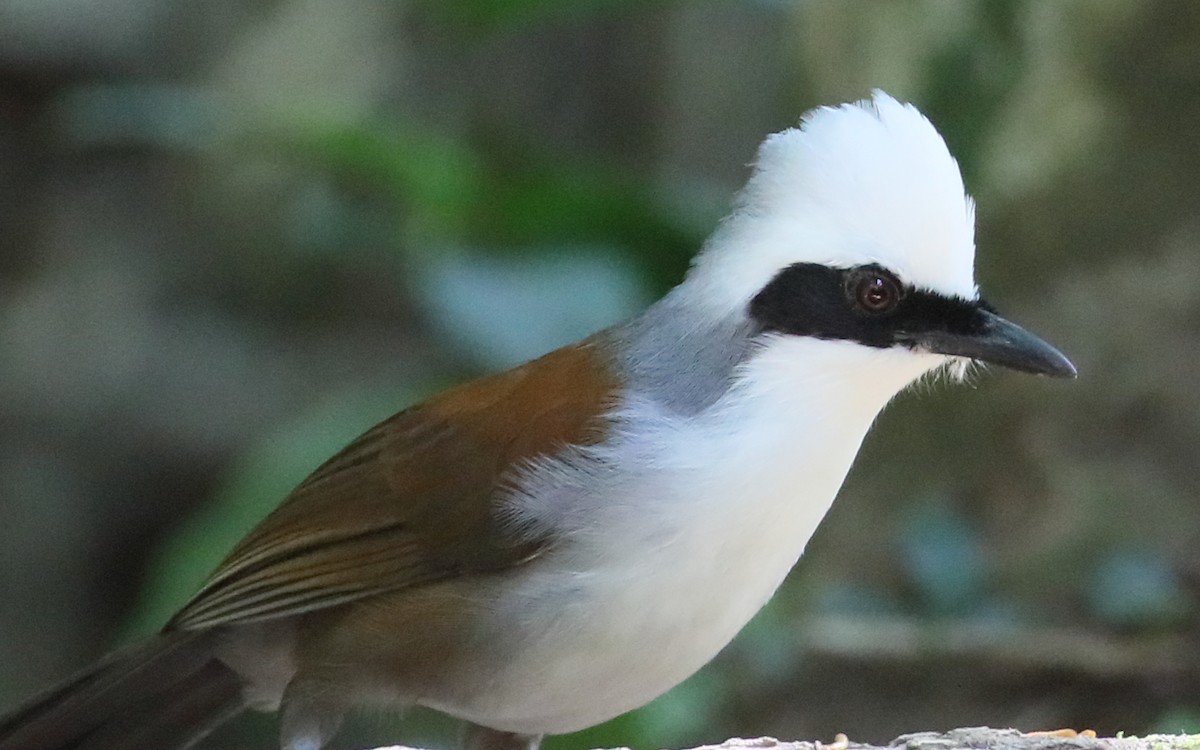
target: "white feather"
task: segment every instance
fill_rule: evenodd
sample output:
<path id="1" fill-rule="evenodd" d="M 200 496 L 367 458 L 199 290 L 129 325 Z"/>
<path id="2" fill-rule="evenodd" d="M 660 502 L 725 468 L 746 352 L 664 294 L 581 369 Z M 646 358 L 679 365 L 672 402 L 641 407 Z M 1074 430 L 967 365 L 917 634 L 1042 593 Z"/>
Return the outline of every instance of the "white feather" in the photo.
<path id="1" fill-rule="evenodd" d="M 719 316 L 741 308 L 781 270 L 794 263 L 806 262 L 845 267 L 878 262 L 916 287 L 973 300 L 979 295 L 974 280 L 974 210 L 956 163 L 936 129 L 916 108 L 877 91 L 869 101 L 816 109 L 796 128 L 772 135 L 760 147 L 754 172 L 732 212 L 698 257 L 684 286 L 699 306 Z"/>

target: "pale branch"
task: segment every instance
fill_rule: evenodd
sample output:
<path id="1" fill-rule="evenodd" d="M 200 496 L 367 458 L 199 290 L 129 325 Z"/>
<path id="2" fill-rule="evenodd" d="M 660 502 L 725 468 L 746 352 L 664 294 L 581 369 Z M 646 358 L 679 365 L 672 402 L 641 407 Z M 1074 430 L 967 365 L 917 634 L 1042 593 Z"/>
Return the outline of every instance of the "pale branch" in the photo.
<path id="1" fill-rule="evenodd" d="M 886 745 L 873 745 L 854 742 L 841 737 L 832 742 L 796 741 L 782 741 L 772 738 L 744 739 L 730 739 L 718 745 L 699 746 L 688 750 L 1196 750 L 1200 749 L 1200 735 L 1151 735 L 1144 737 L 1098 738 L 1069 731 L 1024 733 L 1013 729 L 997 729 L 977 727 L 956 729 L 945 733 L 924 732 L 902 735 Z M 400 745 L 376 750 L 415 750 Z"/>
<path id="2" fill-rule="evenodd" d="M 959 621 L 932 623 L 902 618 L 868 618 L 829 616 L 814 616 L 806 619 L 798 637 L 801 645 L 808 653 L 858 661 L 909 663 L 939 658 L 998 664 L 1009 670 L 1044 671 L 1048 669 L 1062 669 L 1103 678 L 1123 678 L 1132 675 L 1154 675 L 1159 677 L 1189 673 L 1197 668 L 1195 649 L 1184 637 L 1145 639 L 1126 638 L 1071 628 L 1047 626 L 998 626 L 994 624 Z"/>

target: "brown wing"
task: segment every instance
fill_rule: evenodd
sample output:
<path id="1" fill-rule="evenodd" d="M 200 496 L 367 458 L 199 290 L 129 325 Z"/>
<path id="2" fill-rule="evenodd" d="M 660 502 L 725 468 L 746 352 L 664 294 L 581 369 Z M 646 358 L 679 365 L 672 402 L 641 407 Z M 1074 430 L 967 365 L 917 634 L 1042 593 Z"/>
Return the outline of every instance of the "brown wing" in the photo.
<path id="1" fill-rule="evenodd" d="M 598 346 L 586 342 L 556 351 L 516 369 L 469 383 L 396 415 L 369 430 L 319 468 L 302 483 L 232 551 L 199 592 L 173 619 L 167 628 L 194 629 L 294 615 L 440 579 L 504 569 L 537 556 L 546 540 L 512 538 L 497 524 L 493 507 L 498 490 L 512 466 L 572 443 L 592 443 L 604 436 L 601 415 L 610 402 L 615 382 Z"/>

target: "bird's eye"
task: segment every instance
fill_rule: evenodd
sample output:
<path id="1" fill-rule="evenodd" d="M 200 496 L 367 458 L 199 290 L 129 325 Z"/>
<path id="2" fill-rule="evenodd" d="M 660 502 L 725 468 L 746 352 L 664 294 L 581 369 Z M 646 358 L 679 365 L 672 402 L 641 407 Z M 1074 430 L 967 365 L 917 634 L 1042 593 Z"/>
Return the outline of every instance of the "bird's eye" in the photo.
<path id="1" fill-rule="evenodd" d="M 862 311 L 872 314 L 879 314 L 889 312 L 898 304 L 902 297 L 902 287 L 896 278 L 882 271 L 865 268 L 862 272 L 854 274 L 850 286 L 854 301 Z"/>

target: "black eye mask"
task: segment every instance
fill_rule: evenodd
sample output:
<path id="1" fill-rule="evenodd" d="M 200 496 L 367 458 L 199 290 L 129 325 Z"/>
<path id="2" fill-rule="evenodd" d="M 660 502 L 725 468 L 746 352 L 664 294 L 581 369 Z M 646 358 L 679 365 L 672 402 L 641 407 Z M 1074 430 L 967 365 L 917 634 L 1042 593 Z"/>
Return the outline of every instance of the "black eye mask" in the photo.
<path id="1" fill-rule="evenodd" d="M 899 345 L 913 347 L 922 339 L 935 332 L 963 336 L 980 335 L 986 327 L 986 312 L 995 312 L 986 302 L 965 300 L 905 285 L 883 267 L 875 264 L 842 269 L 811 263 L 797 263 L 782 270 L 751 300 L 749 312 L 762 331 L 827 339 L 855 341 L 871 347 L 885 348 Z"/>

